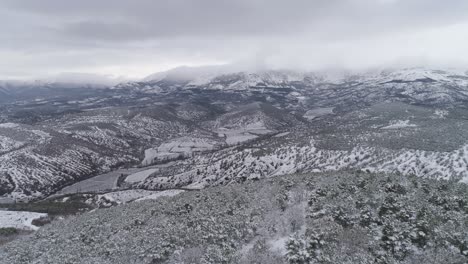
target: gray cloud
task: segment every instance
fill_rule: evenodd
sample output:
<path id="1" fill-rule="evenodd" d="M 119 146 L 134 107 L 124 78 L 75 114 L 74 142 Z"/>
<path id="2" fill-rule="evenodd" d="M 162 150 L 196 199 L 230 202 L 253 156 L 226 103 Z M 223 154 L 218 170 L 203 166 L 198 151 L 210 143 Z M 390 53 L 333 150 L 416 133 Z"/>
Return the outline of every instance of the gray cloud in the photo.
<path id="1" fill-rule="evenodd" d="M 268 0 L 126 0 L 74 1 L 52 0 L 0 0 L 0 12 L 3 22 L 0 26 L 0 53 L 3 59 L 0 63 L 0 77 L 37 77 L 62 72 L 87 72 L 135 76 L 144 76 L 152 72 L 181 64 L 199 65 L 203 64 L 252 60 L 276 67 L 290 67 L 313 68 L 334 66 L 357 68 L 384 65 L 403 61 L 408 64 L 468 65 L 468 59 L 457 55 L 468 43 L 468 36 L 463 36 L 468 30 L 468 2 L 464 0 L 453 0 L 449 3 L 437 0 L 299 0 L 294 1 Z"/>

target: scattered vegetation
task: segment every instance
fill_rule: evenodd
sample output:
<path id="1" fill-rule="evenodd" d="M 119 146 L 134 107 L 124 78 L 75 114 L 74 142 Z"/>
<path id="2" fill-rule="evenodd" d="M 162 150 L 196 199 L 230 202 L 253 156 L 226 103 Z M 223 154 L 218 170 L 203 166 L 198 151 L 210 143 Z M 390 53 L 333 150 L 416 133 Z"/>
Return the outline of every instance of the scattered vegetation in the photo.
<path id="1" fill-rule="evenodd" d="M 61 201 L 45 200 L 36 202 L 24 203 L 0 204 L 0 208 L 4 208 L 13 211 L 24 211 L 42 213 L 46 213 L 53 217 L 54 216 L 72 215 L 81 212 L 85 211 L 92 208 L 91 206 L 87 204 L 81 199 L 71 196 L 65 201 Z"/>
<path id="2" fill-rule="evenodd" d="M 57 221 L 39 230 L 31 239 L 15 241 L 6 245 L 0 257 L 10 263 L 76 263 L 239 263 L 399 263 L 466 263 L 468 259 L 468 188 L 465 184 L 396 175 L 373 174 L 354 172 L 338 172 L 287 176 L 208 189 L 198 192 L 186 192 L 174 197 L 130 204 L 95 211 L 61 221 Z"/>
<path id="3" fill-rule="evenodd" d="M 0 228 L 0 236 L 9 236 L 14 235 L 18 233 L 18 230 L 16 228 L 12 228 L 8 227 L 9 228 Z"/>

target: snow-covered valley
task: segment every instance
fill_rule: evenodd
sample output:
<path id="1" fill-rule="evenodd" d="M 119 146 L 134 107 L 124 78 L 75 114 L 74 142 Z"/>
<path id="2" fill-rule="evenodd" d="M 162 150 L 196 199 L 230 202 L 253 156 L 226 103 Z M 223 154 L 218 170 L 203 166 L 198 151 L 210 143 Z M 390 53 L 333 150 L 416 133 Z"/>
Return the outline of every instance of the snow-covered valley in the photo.
<path id="1" fill-rule="evenodd" d="M 16 199 L 41 199 L 75 182 L 111 188 L 116 176 L 110 176 L 108 184 L 98 178 L 86 180 L 101 174 L 134 166 L 148 166 L 176 161 L 176 165 L 152 173 L 144 180 L 153 182 L 147 186 L 181 186 L 191 180 L 193 185 L 208 172 L 214 180 L 220 178 L 217 162 L 238 164 L 237 157 L 251 155 L 244 149 L 258 142 L 264 150 L 266 145 L 281 143 L 276 151 L 292 151 L 280 162 L 272 151 L 253 166 L 249 162 L 241 172 L 233 168 L 231 173 L 250 174 L 249 178 L 256 178 L 250 170 L 261 170 L 265 176 L 304 170 L 357 169 L 413 173 L 423 176 L 463 179 L 463 160 L 458 162 L 452 152 L 468 143 L 463 131 L 467 128 L 465 102 L 468 98 L 465 73 L 461 72 L 420 69 L 406 69 L 397 71 L 384 72 L 330 79 L 324 74 L 273 71 L 214 75 L 202 81 L 167 83 L 163 76 L 140 83 L 124 83 L 107 90 L 97 90 L 94 96 L 84 99 L 71 95 L 64 99 L 42 99 L 2 105 L 6 113 L 19 113 L 25 109 L 38 109 L 34 122 L 30 116 L 15 114 L 4 117 L 7 121 L 0 123 L 0 195 Z M 356 152 L 373 157 L 367 163 L 346 161 L 357 156 Z M 296 145 L 304 145 L 308 158 L 299 162 L 290 161 L 301 155 Z M 75 192 L 82 187 L 71 185 L 67 192 Z M 419 150 L 424 150 L 429 157 L 421 160 Z M 158 86 L 158 92 L 148 93 L 148 87 Z M 418 165 L 400 156 L 404 155 L 418 161 Z M 53 111 L 43 109 L 47 104 L 55 106 Z M 131 185 L 143 186 L 141 181 L 130 181 Z M 437 168 L 424 174 L 426 166 Z M 273 163 L 274 170 L 262 163 Z M 437 134 L 446 133 L 446 140 Z M 158 173 L 167 173 L 159 180 Z M 146 90 L 139 90 L 144 83 Z M 228 171 L 227 178 L 232 179 Z"/>
<path id="2" fill-rule="evenodd" d="M 288 174 L 327 173 L 333 175 L 345 172 L 367 175 L 393 175 L 461 184 L 468 183 L 468 133 L 468 85 L 459 73 L 408 69 L 395 72 L 330 79 L 307 73 L 277 72 L 223 74 L 180 83 L 157 79 L 134 83 L 126 83 L 97 91 L 86 99 L 76 95 L 1 104 L 2 112 L 0 127 L 0 204 L 11 211 L 1 211 L 0 222 L 7 232 L 21 231 L 8 238 L 8 244 L 13 238 L 21 239 L 38 228 L 32 222 L 49 225 L 57 225 L 81 215 L 91 217 L 102 208 L 118 211 L 128 207 L 163 203 L 171 198 L 175 201 L 208 190 L 260 181 L 278 181 Z M 264 247 L 280 252 L 288 252 L 282 247 L 290 235 L 282 232 L 266 238 Z M 251 252 L 255 239 L 242 247 L 239 252 Z M 177 210 L 181 212 L 191 209 L 183 203 Z M 25 109 L 35 109 L 34 114 L 24 114 Z M 298 204 L 294 210 L 304 208 Z"/>

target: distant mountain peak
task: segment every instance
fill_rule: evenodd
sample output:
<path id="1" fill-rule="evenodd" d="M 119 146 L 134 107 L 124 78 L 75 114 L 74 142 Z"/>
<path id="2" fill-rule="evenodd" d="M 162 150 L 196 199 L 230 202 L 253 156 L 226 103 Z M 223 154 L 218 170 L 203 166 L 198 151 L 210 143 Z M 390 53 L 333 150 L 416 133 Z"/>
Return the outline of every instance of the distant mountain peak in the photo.
<path id="1" fill-rule="evenodd" d="M 144 82 L 155 84 L 164 83 L 176 84 L 179 88 L 189 88 L 198 87 L 204 89 L 228 89 L 233 90 L 246 89 L 250 87 L 260 87 L 281 88 L 297 86 L 312 86 L 320 84 L 327 84 L 360 83 L 372 85 L 390 83 L 409 83 L 413 82 L 428 83 L 435 82 L 446 83 L 450 83 L 462 86 L 468 86 L 468 75 L 465 70 L 447 69 L 448 70 L 420 68 L 386 69 L 360 73 L 341 71 L 328 71 L 306 72 L 305 71 L 265 69 L 259 70 L 243 70 L 238 68 L 226 66 L 206 66 L 202 67 L 181 67 L 165 72 L 151 75 L 144 79 Z"/>

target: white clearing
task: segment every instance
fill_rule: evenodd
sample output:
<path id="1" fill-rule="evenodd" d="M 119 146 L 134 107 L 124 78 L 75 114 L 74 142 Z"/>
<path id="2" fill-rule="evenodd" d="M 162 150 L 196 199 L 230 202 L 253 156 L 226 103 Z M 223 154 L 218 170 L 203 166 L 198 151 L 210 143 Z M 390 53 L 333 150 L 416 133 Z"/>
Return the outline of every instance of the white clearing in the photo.
<path id="1" fill-rule="evenodd" d="M 435 110 L 434 115 L 435 115 L 440 118 L 444 118 L 450 113 L 446 110 L 439 109 Z"/>
<path id="2" fill-rule="evenodd" d="M 136 189 L 138 190 L 127 190 L 112 192 L 100 195 L 97 196 L 97 200 L 111 201 L 116 203 L 119 204 L 123 204 L 135 201 L 135 200 L 140 199 L 144 197 L 149 196 L 153 194 L 159 193 L 159 191 L 154 191 L 142 190 Z"/>
<path id="3" fill-rule="evenodd" d="M 152 174 L 158 171 L 158 169 L 148 169 L 150 170 L 141 171 L 130 175 L 126 177 L 125 182 L 131 183 L 135 183 L 143 181 Z"/>
<path id="4" fill-rule="evenodd" d="M 162 191 L 136 200 L 138 203 L 138 201 L 151 200 L 155 200 L 162 197 L 173 197 L 185 191 L 183 190 L 165 190 L 167 191 Z"/>
<path id="5" fill-rule="evenodd" d="M 392 121 L 390 124 L 390 125 L 380 128 L 383 129 L 398 129 L 403 128 L 416 127 L 418 126 L 414 124 L 410 124 L 410 120 L 398 120 L 396 121 Z"/>
<path id="6" fill-rule="evenodd" d="M 44 213 L 40 213 L 20 211 L 4 211 L 0 210 L 0 228 L 14 228 L 24 230 L 37 230 L 40 228 L 33 225 L 31 221 L 42 218 L 49 216 Z"/>
<path id="7" fill-rule="evenodd" d="M 222 127 L 217 130 L 218 135 L 225 138 L 226 143 L 229 145 L 234 145 L 239 143 L 244 142 L 258 138 L 259 135 L 264 135 L 269 134 L 274 132 L 266 128 L 263 123 L 259 122 L 254 122 L 256 123 L 251 123 L 239 128 L 228 128 Z"/>
<path id="8" fill-rule="evenodd" d="M 1 123 L 0 126 L 0 128 L 15 128 L 19 126 L 18 124 L 12 123 Z"/>
<path id="9" fill-rule="evenodd" d="M 257 138 L 257 136 L 249 133 L 238 134 L 236 133 L 230 134 L 226 133 L 226 143 L 230 145 L 234 145 L 239 143 L 244 142 Z"/>
<path id="10" fill-rule="evenodd" d="M 311 120 L 318 117 L 330 114 L 334 114 L 333 113 L 334 108 L 330 107 L 328 108 L 318 108 L 310 110 L 305 113 L 303 117 L 307 119 Z"/>
<path id="11" fill-rule="evenodd" d="M 290 134 L 290 132 L 282 132 L 284 133 L 280 133 L 274 136 L 275 137 L 282 137 L 286 136 Z"/>
<path id="12" fill-rule="evenodd" d="M 195 152 L 204 152 L 215 149 L 216 142 L 212 140 L 203 138 L 197 138 L 181 137 L 169 141 L 162 144 L 156 148 L 152 148 L 145 150 L 145 157 L 141 164 L 145 165 L 149 165 L 153 163 L 157 160 L 165 160 L 174 159 L 178 157 L 186 155 L 190 155 Z"/>
<path id="13" fill-rule="evenodd" d="M 286 244 L 289 238 L 286 235 L 285 237 L 281 237 L 276 239 L 274 239 L 267 241 L 268 247 L 269 245 L 269 250 L 273 252 L 279 253 L 282 255 L 286 255 L 287 251 L 286 248 Z"/>

